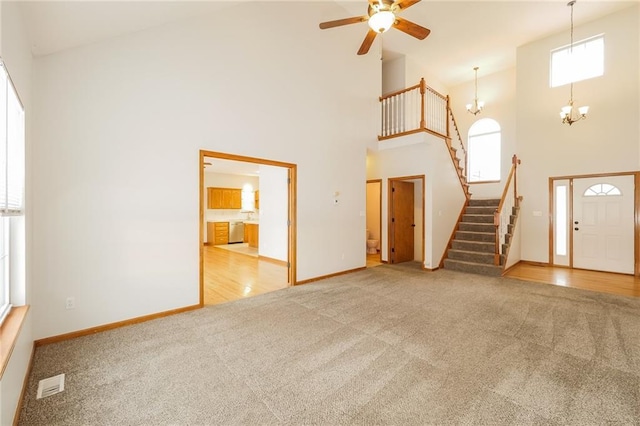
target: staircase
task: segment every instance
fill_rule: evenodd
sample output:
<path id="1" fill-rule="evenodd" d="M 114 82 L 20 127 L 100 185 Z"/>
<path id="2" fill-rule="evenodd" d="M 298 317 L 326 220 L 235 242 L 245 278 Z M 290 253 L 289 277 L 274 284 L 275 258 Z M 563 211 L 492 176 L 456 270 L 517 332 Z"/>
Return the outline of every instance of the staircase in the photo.
<path id="1" fill-rule="evenodd" d="M 500 203 L 500 199 L 470 199 L 468 204 L 459 223 L 451 246 L 444 261 L 444 268 L 448 269 L 491 276 L 501 276 L 503 270 L 502 266 L 494 265 L 496 238 L 494 220 L 494 214 Z M 500 254 L 500 265 L 504 264 L 504 256 Z"/>

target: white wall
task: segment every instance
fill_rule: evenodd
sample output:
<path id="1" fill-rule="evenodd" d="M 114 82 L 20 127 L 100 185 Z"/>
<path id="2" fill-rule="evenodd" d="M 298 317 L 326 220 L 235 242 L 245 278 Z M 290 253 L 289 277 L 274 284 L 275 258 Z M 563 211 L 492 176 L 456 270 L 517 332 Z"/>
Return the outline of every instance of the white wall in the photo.
<path id="1" fill-rule="evenodd" d="M 574 84 L 574 98 L 578 105 L 590 105 L 589 118 L 569 126 L 560 122 L 559 109 L 568 102 L 569 86 L 549 88 L 549 50 L 568 44 L 568 31 L 522 46 L 517 50 L 517 147 L 522 160 L 519 177 L 520 193 L 525 197 L 520 217 L 522 228 L 522 259 L 543 262 L 549 262 L 548 247 L 548 177 L 637 170 L 640 166 L 640 131 L 638 127 L 640 87 L 639 80 L 639 20 L 638 5 L 581 26 L 574 28 L 574 40 L 605 33 L 605 75 Z M 534 211 L 542 211 L 542 216 L 533 216 Z"/>
<path id="2" fill-rule="evenodd" d="M 32 90 L 31 80 L 32 76 L 32 59 L 30 51 L 30 45 L 17 2 L 0 2 L 0 52 L 25 108 L 27 161 L 26 168 L 26 213 L 24 217 L 12 219 L 12 238 L 18 238 L 12 242 L 12 249 L 19 248 L 23 253 L 26 247 L 26 263 L 24 256 L 14 257 L 10 266 L 21 271 L 32 258 L 29 249 L 32 240 L 31 223 L 33 194 L 31 190 L 30 163 L 29 155 L 32 151 L 30 142 L 33 113 L 31 106 Z M 33 329 L 32 324 L 33 308 L 28 313 L 19 335 L 7 366 L 0 381 L 0 425 L 12 425 L 27 370 L 33 346 Z M 19 278 L 26 281 L 21 289 L 17 302 L 29 304 L 33 301 L 30 274 L 28 270 L 18 274 Z M 12 272 L 12 279 L 17 278 Z"/>
<path id="3" fill-rule="evenodd" d="M 421 78 L 425 78 L 426 85 L 446 96 L 448 92 L 448 88 L 439 80 L 420 64 L 406 56 L 401 56 L 392 60 L 383 61 L 382 70 L 382 93 L 386 94 L 401 90 L 411 86 L 419 84 Z"/>
<path id="4" fill-rule="evenodd" d="M 34 335 L 40 338 L 198 303 L 198 171 L 196 167 L 200 148 L 298 164 L 298 281 L 364 266 L 362 237 L 365 223 L 359 213 L 365 209 L 365 145 L 374 143 L 378 126 L 377 99 L 380 89 L 380 60 L 373 55 L 357 56 L 343 40 L 350 37 L 361 38 L 361 28 L 320 31 L 316 26 L 323 16 L 342 11 L 335 3 L 288 3 L 281 5 L 254 3 L 229 7 L 224 20 L 212 14 L 36 59 L 35 63 L 36 119 L 33 154 L 35 203 L 33 277 L 37 292 L 34 299 Z M 76 310 L 64 310 L 65 297 L 76 297 Z M 330 197 L 337 189 L 342 195 L 342 204 L 334 208 Z"/>
<path id="5" fill-rule="evenodd" d="M 387 94 L 401 90 L 416 83 L 406 84 L 405 57 L 404 56 L 393 59 L 394 60 L 383 61 L 382 66 L 382 94 Z"/>
<path id="6" fill-rule="evenodd" d="M 500 198 L 506 182 L 511 166 L 513 154 L 517 154 L 516 115 L 516 69 L 512 68 L 486 76 L 482 76 L 482 64 L 477 64 L 480 66 L 478 81 L 478 97 L 486 103 L 482 112 L 475 116 L 466 111 L 466 104 L 473 101 L 475 94 L 475 82 L 471 81 L 451 88 L 450 93 L 450 102 L 465 148 L 468 142 L 468 132 L 473 123 L 483 118 L 490 118 L 496 120 L 501 125 L 501 181 L 497 183 L 485 183 L 471 184 L 470 188 L 473 198 Z"/>
<path id="7" fill-rule="evenodd" d="M 288 228 L 287 224 L 288 218 L 288 168 L 260 165 L 260 198 L 259 221 L 259 255 L 278 260 L 286 261 L 288 253 Z"/>

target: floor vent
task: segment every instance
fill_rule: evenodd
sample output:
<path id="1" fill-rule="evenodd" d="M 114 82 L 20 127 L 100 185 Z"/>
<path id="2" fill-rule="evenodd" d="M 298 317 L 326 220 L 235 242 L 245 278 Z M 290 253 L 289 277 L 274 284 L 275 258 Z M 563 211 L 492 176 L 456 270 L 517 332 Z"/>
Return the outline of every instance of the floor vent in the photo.
<path id="1" fill-rule="evenodd" d="M 65 374 L 61 374 L 40 381 L 38 386 L 37 395 L 37 399 L 44 398 L 64 391 Z"/>

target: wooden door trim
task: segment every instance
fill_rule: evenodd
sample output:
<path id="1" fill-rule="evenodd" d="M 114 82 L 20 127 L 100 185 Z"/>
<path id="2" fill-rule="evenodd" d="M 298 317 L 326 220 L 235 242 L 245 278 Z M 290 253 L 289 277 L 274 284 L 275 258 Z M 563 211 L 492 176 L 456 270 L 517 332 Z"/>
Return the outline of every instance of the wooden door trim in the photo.
<path id="1" fill-rule="evenodd" d="M 639 257 L 640 251 L 640 171 L 630 171 L 628 172 L 600 173 L 549 177 L 549 261 L 549 265 L 553 266 L 553 249 L 554 245 L 553 222 L 553 214 L 555 202 L 554 196 L 554 182 L 557 180 L 569 180 L 569 189 L 568 193 L 569 201 L 569 205 L 568 214 L 571 219 L 570 223 L 573 227 L 573 179 L 602 178 L 624 176 L 634 176 L 634 276 L 640 276 L 640 261 Z M 569 232 L 569 268 L 573 269 L 573 232 Z"/>
<path id="2" fill-rule="evenodd" d="M 391 263 L 391 225 L 392 205 L 391 201 L 392 185 L 391 185 L 393 181 L 404 181 L 421 180 L 422 184 L 422 215 L 421 220 L 422 226 L 421 249 L 421 266 L 424 270 L 425 256 L 425 214 L 425 198 L 426 190 L 425 183 L 426 185 L 425 175 L 408 175 L 410 176 L 391 177 L 387 179 L 387 259 L 388 263 Z"/>
<path id="3" fill-rule="evenodd" d="M 288 187 L 288 214 L 289 218 L 288 235 L 288 279 L 289 285 L 297 285 L 297 279 L 297 166 L 296 164 L 254 157 L 204 150 L 200 150 L 199 155 L 199 305 L 204 307 L 204 237 L 203 239 L 204 232 L 204 167 L 205 157 L 252 163 L 260 165 L 265 165 L 281 167 L 288 169 L 289 182 Z"/>

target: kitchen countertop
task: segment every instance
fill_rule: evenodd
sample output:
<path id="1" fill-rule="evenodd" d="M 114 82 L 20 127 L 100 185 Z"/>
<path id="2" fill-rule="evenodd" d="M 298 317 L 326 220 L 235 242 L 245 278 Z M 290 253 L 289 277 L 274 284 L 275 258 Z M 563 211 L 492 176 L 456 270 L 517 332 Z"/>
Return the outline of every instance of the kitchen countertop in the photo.
<path id="1" fill-rule="evenodd" d="M 259 223 L 259 221 L 255 220 L 245 220 L 244 223 L 247 224 L 253 224 L 258 225 Z"/>

